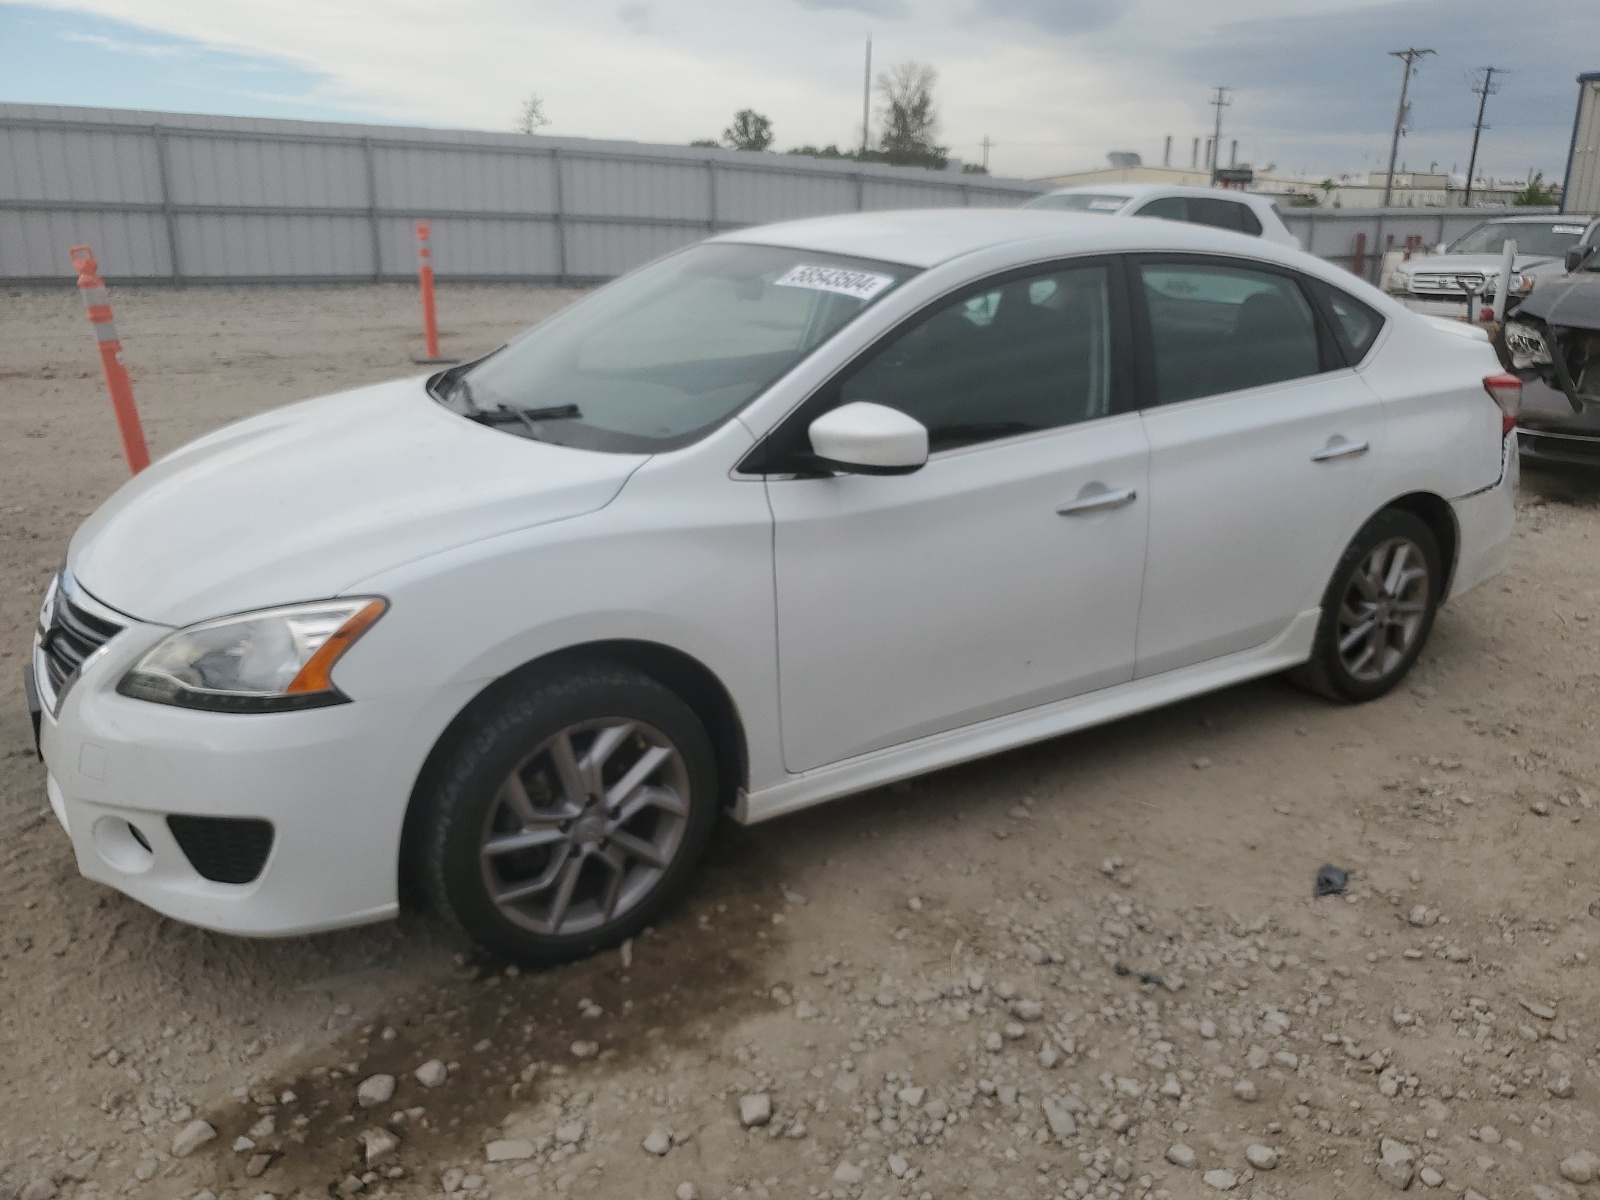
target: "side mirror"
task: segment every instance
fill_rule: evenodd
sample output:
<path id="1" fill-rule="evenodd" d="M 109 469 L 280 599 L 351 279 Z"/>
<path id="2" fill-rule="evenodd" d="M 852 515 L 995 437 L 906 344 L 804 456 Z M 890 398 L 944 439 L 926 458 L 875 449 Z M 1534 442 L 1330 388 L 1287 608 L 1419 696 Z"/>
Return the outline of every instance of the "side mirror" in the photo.
<path id="1" fill-rule="evenodd" d="M 1446 253 L 1448 248 L 1448 243 L 1441 242 L 1432 248 L 1432 254 L 1441 255 Z"/>
<path id="2" fill-rule="evenodd" d="M 809 426 L 808 435 L 818 468 L 851 473 L 889 475 L 910 473 L 924 465 L 928 457 L 928 431 L 920 422 L 892 408 L 867 401 L 856 401 L 838 407 L 820 416 Z"/>
<path id="3" fill-rule="evenodd" d="M 1568 274 L 1578 271 L 1592 247 L 1581 245 L 1568 248 L 1564 255 L 1564 267 Z"/>

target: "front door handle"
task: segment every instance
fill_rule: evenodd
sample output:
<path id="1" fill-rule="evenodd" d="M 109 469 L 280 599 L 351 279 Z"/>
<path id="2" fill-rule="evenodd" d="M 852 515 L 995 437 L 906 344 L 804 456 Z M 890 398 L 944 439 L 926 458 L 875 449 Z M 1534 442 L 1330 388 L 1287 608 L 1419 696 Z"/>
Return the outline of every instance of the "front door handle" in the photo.
<path id="1" fill-rule="evenodd" d="M 1371 448 L 1367 441 L 1351 442 L 1339 435 L 1334 435 L 1323 448 L 1311 455 L 1311 460 L 1315 462 L 1331 461 L 1358 456 L 1367 452 Z"/>
<path id="2" fill-rule="evenodd" d="M 1131 503 L 1138 497 L 1135 489 L 1110 490 L 1099 484 L 1091 483 L 1084 488 L 1076 498 L 1057 508 L 1057 514 L 1065 516 L 1075 516 L 1116 509 Z"/>

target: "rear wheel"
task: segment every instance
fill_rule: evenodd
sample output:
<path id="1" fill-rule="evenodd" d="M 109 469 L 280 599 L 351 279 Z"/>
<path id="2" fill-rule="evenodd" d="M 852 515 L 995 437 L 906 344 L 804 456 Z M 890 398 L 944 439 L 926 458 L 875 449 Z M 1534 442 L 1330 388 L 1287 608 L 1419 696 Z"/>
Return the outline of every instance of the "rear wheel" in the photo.
<path id="1" fill-rule="evenodd" d="M 636 934 L 685 888 L 709 836 L 716 814 L 717 779 L 711 742 L 693 709 L 653 679 L 623 666 L 595 664 L 552 679 L 534 681 L 508 694 L 487 710 L 456 752 L 432 800 L 424 845 L 424 875 L 433 905 L 477 943 L 500 955 L 532 966 L 580 958 Z"/>
<path id="2" fill-rule="evenodd" d="M 1437 538 L 1423 520 L 1404 510 L 1390 509 L 1379 513 L 1360 531 L 1341 558 L 1324 596 L 1321 618 L 1309 661 L 1289 674 L 1296 683 L 1337 702 L 1360 702 L 1383 696 L 1406 675 L 1423 648 L 1435 618 L 1444 579 Z"/>

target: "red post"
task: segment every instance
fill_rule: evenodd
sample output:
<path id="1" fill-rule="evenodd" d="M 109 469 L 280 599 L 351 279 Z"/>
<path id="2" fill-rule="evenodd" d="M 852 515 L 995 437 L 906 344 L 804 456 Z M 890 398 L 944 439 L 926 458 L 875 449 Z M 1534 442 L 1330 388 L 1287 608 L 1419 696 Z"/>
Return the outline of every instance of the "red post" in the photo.
<path id="1" fill-rule="evenodd" d="M 88 318 L 96 333 L 106 383 L 119 429 L 124 453 L 132 473 L 136 474 L 149 465 L 149 455 L 135 403 L 130 379 L 121 359 L 121 351 L 104 281 L 98 274 L 98 264 L 88 244 L 71 247 L 70 254 L 78 275 L 77 284 L 85 301 Z"/>
<path id="2" fill-rule="evenodd" d="M 1359 276 L 1364 276 L 1366 248 L 1366 233 L 1356 233 L 1353 260 L 1351 269 L 1353 273 Z"/>
<path id="3" fill-rule="evenodd" d="M 425 357 L 414 360 L 421 363 L 433 363 L 456 360 L 441 359 L 439 352 L 437 323 L 435 309 L 434 280 L 431 256 L 431 238 L 430 223 L 426 220 L 418 220 L 415 225 L 418 243 L 419 272 L 425 341 Z"/>

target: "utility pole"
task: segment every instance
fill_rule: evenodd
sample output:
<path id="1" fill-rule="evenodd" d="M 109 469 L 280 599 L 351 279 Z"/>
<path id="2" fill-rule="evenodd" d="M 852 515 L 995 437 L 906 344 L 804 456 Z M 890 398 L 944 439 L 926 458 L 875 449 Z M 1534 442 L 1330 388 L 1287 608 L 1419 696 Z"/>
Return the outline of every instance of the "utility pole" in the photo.
<path id="1" fill-rule="evenodd" d="M 1480 84 L 1472 90 L 1480 97 L 1475 124 L 1463 203 L 1465 207 L 1471 207 L 1471 202 L 1475 168 L 1484 116 L 1487 97 L 1499 90 L 1491 83 L 1496 72 L 1503 73 L 1502 69 L 1488 66 L 1483 69 L 1483 77 Z"/>
<path id="2" fill-rule="evenodd" d="M 989 167 L 989 155 L 992 144 L 990 137 L 986 134 L 982 139 L 982 165 L 985 172 L 987 172 Z"/>
<path id="3" fill-rule="evenodd" d="M 1227 97 L 1227 93 L 1234 89 L 1218 85 L 1214 90 L 1214 95 L 1210 103 L 1215 109 L 1215 122 L 1210 154 L 1211 178 L 1212 186 L 1216 184 L 1221 155 L 1220 154 L 1223 110 L 1232 103 Z"/>
<path id="4" fill-rule="evenodd" d="M 1406 98 L 1410 78 L 1414 70 L 1415 63 L 1421 58 L 1435 53 L 1432 49 L 1420 48 L 1409 48 L 1402 51 L 1389 52 L 1391 56 L 1402 59 L 1404 63 L 1404 73 L 1391 144 L 1382 207 L 1388 207 L 1392 198 L 1393 176 L 1399 141 L 1408 113 Z"/>
<path id="5" fill-rule="evenodd" d="M 863 92 L 863 113 L 861 151 L 863 155 L 868 151 L 870 142 L 870 111 L 872 42 L 870 34 L 866 41 L 865 62 Z"/>

